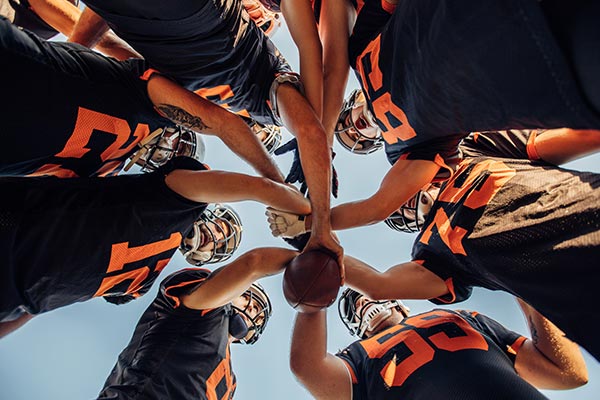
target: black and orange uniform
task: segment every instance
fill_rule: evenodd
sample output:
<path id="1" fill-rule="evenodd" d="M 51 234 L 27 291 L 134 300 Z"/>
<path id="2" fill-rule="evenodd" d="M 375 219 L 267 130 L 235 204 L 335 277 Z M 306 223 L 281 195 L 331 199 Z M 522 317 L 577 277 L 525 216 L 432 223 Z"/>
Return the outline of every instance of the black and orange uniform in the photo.
<path id="1" fill-rule="evenodd" d="M 199 286 L 209 276 L 210 270 L 190 268 L 173 273 L 162 281 L 157 296 L 143 314 L 136 327 L 131 341 L 121 353 L 98 398 L 104 400 L 115 399 L 124 400 L 128 399 L 227 400 L 232 398 L 236 387 L 236 380 L 231 367 L 229 343 L 229 320 L 231 313 L 230 305 L 208 310 L 192 310 L 182 304 L 178 297 L 189 293 Z"/>
<path id="2" fill-rule="evenodd" d="M 10 93 L 10 101 L 4 102 L 2 117 L 2 139 L 7 150 L 0 155 L 0 176 L 29 176 L 52 175 L 62 177 L 81 177 L 113 175 L 119 172 L 125 161 L 137 148 L 137 144 L 155 129 L 174 125 L 171 121 L 158 115 L 147 95 L 147 81 L 144 74 L 148 69 L 145 61 L 137 59 L 120 62 L 74 43 L 46 42 L 29 32 L 19 30 L 2 17 L 0 23 L 0 63 L 2 70 L 0 85 L 5 93 Z"/>
<path id="3" fill-rule="evenodd" d="M 10 7 L 11 10 L 10 15 L 3 14 L 6 16 L 17 26 L 21 27 L 30 31 L 45 39 L 49 39 L 54 37 L 60 33 L 43 20 L 38 14 L 34 12 L 30 5 L 28 0 L 0 0 L 0 10 L 4 7 Z"/>
<path id="4" fill-rule="evenodd" d="M 106 20 L 110 27 L 144 57 L 153 68 L 174 79 L 183 86 L 212 101 L 232 111 L 251 118 L 262 124 L 279 124 L 270 107 L 269 94 L 273 81 L 278 74 L 292 70 L 270 40 L 251 20 L 241 1 L 209 0 L 192 1 L 184 0 L 163 1 L 157 0 L 92 0 L 85 3 Z"/>
<path id="5" fill-rule="evenodd" d="M 474 131 L 570 127 L 575 128 L 598 128 L 600 124 L 600 110 L 591 109 L 576 80 L 564 54 L 552 34 L 539 2 L 528 0 L 488 0 L 473 2 L 426 0 L 402 0 L 395 9 L 383 0 L 366 0 L 358 16 L 349 44 L 349 58 L 385 140 L 388 160 L 393 164 L 399 159 L 416 159 L 433 161 L 443 169 L 450 169 L 459 160 L 457 148 L 461 138 Z"/>
<path id="6" fill-rule="evenodd" d="M 519 376 L 514 368 L 516 355 L 525 340 L 523 336 L 508 330 L 495 321 L 483 315 L 472 312 L 436 309 L 406 318 L 402 322 L 367 339 L 355 342 L 336 355 L 346 363 L 351 375 L 353 387 L 353 400 L 393 400 L 405 398 L 420 400 L 542 399 L 547 398 Z"/>
<path id="7" fill-rule="evenodd" d="M 538 161 L 526 160 L 527 154 L 536 158 L 531 138 L 525 131 L 472 133 L 461 147 L 471 156 L 460 163 L 453 177 L 442 185 L 438 197 L 423 224 L 413 246 L 412 259 L 445 280 L 449 295 L 434 301 L 445 303 L 461 301 L 469 297 L 473 286 L 505 291 L 523 299 L 552 321 L 570 337 L 600 359 L 600 349 L 595 332 L 600 328 L 600 317 L 595 309 L 597 285 L 600 280 L 600 271 L 597 267 L 600 248 L 600 174 L 564 169 Z M 503 152 L 506 158 L 499 157 Z"/>
<path id="8" fill-rule="evenodd" d="M 122 296 L 137 297 L 148 289 L 166 265 L 195 221 L 206 208 L 206 204 L 187 200 L 168 188 L 163 180 L 171 169 L 205 169 L 195 160 L 178 158 L 155 173 L 104 178 L 82 178 L 62 179 L 54 177 L 0 178 L 0 220 L 0 242 L 4 259 L 0 271 L 0 321 L 13 319 L 25 311 L 31 314 L 37 314 L 100 296 Z"/>

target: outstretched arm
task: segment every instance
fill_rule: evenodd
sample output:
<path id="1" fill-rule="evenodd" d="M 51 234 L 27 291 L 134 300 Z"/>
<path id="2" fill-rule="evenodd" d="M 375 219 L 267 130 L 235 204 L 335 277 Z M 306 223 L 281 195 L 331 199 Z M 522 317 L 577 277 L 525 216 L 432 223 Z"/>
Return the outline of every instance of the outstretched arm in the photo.
<path id="1" fill-rule="evenodd" d="M 300 66 L 300 79 L 304 87 L 306 96 L 316 115 L 320 120 L 322 113 L 323 87 L 323 71 L 322 48 L 317 29 L 316 23 L 310 0 L 283 0 L 280 7 L 290 34 L 298 50 Z"/>
<path id="2" fill-rule="evenodd" d="M 429 299 L 439 297 L 448 293 L 448 289 L 442 279 L 430 271 L 415 262 L 408 262 L 394 266 L 384 272 L 380 272 L 360 260 L 350 256 L 345 256 L 346 274 L 346 284 L 361 293 L 374 300 L 401 299 Z"/>
<path id="3" fill-rule="evenodd" d="M 297 313 L 296 319 L 292 334 L 290 360 L 290 366 L 293 373 L 315 398 L 321 400 L 343 400 L 352 398 L 352 386 L 349 372 L 341 359 L 327 352 L 327 313 L 325 309 L 314 313 Z"/>
<path id="4" fill-rule="evenodd" d="M 244 254 L 221 269 L 211 274 L 207 281 L 190 294 L 181 297 L 184 305 L 189 308 L 204 310 L 223 306 L 241 295 L 254 281 L 266 276 L 277 274 L 283 270 L 285 266 L 298 252 L 281 248 L 258 248 Z"/>
<path id="5" fill-rule="evenodd" d="M 194 131 L 219 137 L 231 150 L 247 162 L 261 175 L 274 181 L 284 183 L 284 177 L 258 138 L 240 117 L 182 87 L 176 83 L 155 73 L 148 82 L 148 93 L 151 100 L 158 110 L 165 116 L 173 121 Z"/>
<path id="6" fill-rule="evenodd" d="M 343 266 L 343 250 L 331 229 L 330 208 L 331 168 L 331 156 L 324 130 L 317 117 L 307 101 L 295 87 L 284 83 L 279 86 L 277 94 L 278 107 L 285 126 L 297 139 L 301 163 L 309 192 L 313 216 L 311 226 L 311 236 L 305 250 L 323 248 L 336 256 L 339 265 Z"/>
<path id="7" fill-rule="evenodd" d="M 208 171 L 180 170 L 174 171 L 167 176 L 165 182 L 171 189 L 180 195 L 192 201 L 209 203 L 226 202 L 235 202 L 248 200 L 257 201 L 267 205 L 284 209 L 294 213 L 305 214 L 310 213 L 310 202 L 293 186 L 275 182 L 267 178 L 257 177 L 239 173 L 212 170 Z"/>
<path id="8" fill-rule="evenodd" d="M 534 141 L 534 146 L 540 158 L 547 162 L 557 165 L 560 165 L 592 154 L 600 150 L 600 131 L 596 130 L 578 130 L 567 128 L 562 128 L 543 131 L 542 133 L 538 134 Z"/>
<path id="9" fill-rule="evenodd" d="M 333 148 L 333 133 L 343 101 L 349 73 L 348 46 L 348 40 L 355 22 L 356 12 L 350 1 L 345 0 L 337 1 L 322 1 L 319 25 L 319 34 L 323 48 L 323 104 L 322 123 L 327 135 L 329 148 Z"/>
<path id="10" fill-rule="evenodd" d="M 531 340 L 526 340 L 517 354 L 515 365 L 515 369 L 520 376 L 536 387 L 544 389 L 569 389 L 581 386 L 587 383 L 588 378 L 586 365 L 578 345 L 566 338 L 563 332 L 529 305 L 518 298 L 519 304 L 527 320 L 531 334 Z"/>

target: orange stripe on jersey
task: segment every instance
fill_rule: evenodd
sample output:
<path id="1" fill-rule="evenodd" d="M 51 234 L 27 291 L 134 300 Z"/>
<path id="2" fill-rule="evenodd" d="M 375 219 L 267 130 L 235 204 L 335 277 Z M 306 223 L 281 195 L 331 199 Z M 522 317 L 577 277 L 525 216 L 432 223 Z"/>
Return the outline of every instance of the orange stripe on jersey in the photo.
<path id="1" fill-rule="evenodd" d="M 68 178 L 79 177 L 74 171 L 64 168 L 60 165 L 56 164 L 45 164 L 39 168 L 35 171 L 27 175 L 27 177 L 48 176 L 55 176 L 61 178 Z"/>
<path id="2" fill-rule="evenodd" d="M 445 284 L 448 289 L 448 293 L 442 296 L 436 298 L 436 300 L 438 300 L 444 303 L 449 304 L 454 303 L 456 300 L 456 296 L 454 287 L 453 280 L 452 278 L 449 278 L 444 281 Z M 450 297 L 448 300 L 448 295 L 450 295 Z"/>
<path id="3" fill-rule="evenodd" d="M 535 140 L 537 136 L 538 131 L 536 130 L 532 130 L 527 142 L 526 147 L 526 151 L 529 159 L 532 160 L 540 160 L 541 158 L 539 155 L 535 146 Z"/>
<path id="4" fill-rule="evenodd" d="M 139 77 L 143 80 L 144 80 L 148 81 L 150 77 L 156 73 L 156 74 L 160 74 L 157 70 L 150 68 L 149 68 Z"/>
<path id="5" fill-rule="evenodd" d="M 467 230 L 459 226 L 452 228 L 448 216 L 442 208 L 439 208 L 436 213 L 432 222 L 425 228 L 419 241 L 427 245 L 432 235 L 432 230 L 435 225 L 436 227 L 440 238 L 449 249 L 455 254 L 467 255 L 462 243 L 463 239 L 468 232 Z"/>
<path id="6" fill-rule="evenodd" d="M 179 284 L 171 286 L 165 288 L 165 295 L 169 298 L 175 303 L 174 308 L 178 308 L 180 306 L 181 302 L 178 296 L 176 296 L 169 294 L 170 289 L 175 289 L 181 287 L 187 286 L 192 284 L 201 282 L 207 279 L 205 278 L 201 278 L 199 279 L 193 280 L 179 283 Z"/>
<path id="7" fill-rule="evenodd" d="M 454 169 L 447 165 L 445 161 L 441 155 L 437 154 L 434 159 L 433 162 L 440 167 L 440 169 L 432 181 L 433 182 L 443 182 L 449 179 L 451 179 L 454 173 Z"/>
<path id="8" fill-rule="evenodd" d="M 527 338 L 521 336 L 514 341 L 507 349 L 509 353 L 516 355 L 524 343 L 527 339 Z"/>
<path id="9" fill-rule="evenodd" d="M 139 290 L 143 288 L 144 282 L 148 277 L 151 269 L 145 265 L 143 268 L 139 268 L 116 275 L 108 277 L 105 277 L 101 283 L 99 288 L 93 297 L 106 296 L 104 295 L 116 294 L 111 292 L 112 289 L 119 284 L 127 280 L 132 279 L 132 282 L 124 293 L 117 293 L 118 295 L 125 294 L 132 294 L 135 298 L 140 297 Z M 170 259 L 164 259 L 158 261 L 154 270 L 159 273 L 161 272 L 168 263 Z"/>
<path id="10" fill-rule="evenodd" d="M 358 382 L 355 372 L 348 362 L 345 360 L 340 358 L 341 360 L 345 365 L 350 375 L 352 384 L 357 384 Z"/>

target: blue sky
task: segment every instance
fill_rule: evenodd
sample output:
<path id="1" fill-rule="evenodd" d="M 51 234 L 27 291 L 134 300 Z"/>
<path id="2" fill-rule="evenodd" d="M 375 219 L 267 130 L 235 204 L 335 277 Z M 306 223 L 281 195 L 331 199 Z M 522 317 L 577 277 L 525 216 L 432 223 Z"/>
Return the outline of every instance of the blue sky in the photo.
<path id="1" fill-rule="evenodd" d="M 156 294 L 157 284 L 149 293 L 138 300 L 122 306 L 115 306 L 98 299 L 60 309 L 37 317 L 20 330 L 0 341 L 0 399 L 13 400 L 77 400 L 95 398 L 115 362 L 118 354 L 128 342 L 139 317 Z M 254 346 L 233 345 L 232 352 L 234 370 L 238 379 L 237 399 L 274 399 L 299 400 L 311 398 L 307 392 L 295 381 L 288 368 L 289 342 L 294 313 L 284 300 L 281 290 L 281 276 L 274 276 L 261 281 L 269 292 L 274 306 L 274 314 L 262 339 Z M 339 236 L 347 253 L 362 259 L 381 270 L 410 259 L 410 250 L 414 236 L 392 231 L 383 224 L 340 232 Z M 389 166 L 382 151 L 367 157 L 352 156 L 336 144 L 335 166 L 339 174 L 340 194 L 335 204 L 366 197 L 375 191 Z M 514 300 L 509 295 L 477 289 L 471 299 L 459 305 L 461 309 L 476 310 L 489 316 L 518 332 L 528 336 L 528 331 L 521 313 Z M 238 254 L 259 246 L 283 246 L 284 242 L 271 236 L 266 223 L 263 206 L 255 203 L 245 202 L 235 205 L 244 223 L 244 237 Z M 600 364 L 586 353 L 590 382 L 585 387 L 570 391 L 545 391 L 546 396 L 554 400 L 568 399 L 589 400 L 596 399 L 600 390 Z M 217 140 L 207 138 L 207 162 L 212 168 L 254 173 L 249 167 L 230 152 Z M 335 307 L 329 310 L 329 352 L 335 352 L 354 340 L 339 321 Z M 298 66 L 296 51 L 283 26 L 275 36 L 274 40 L 294 68 Z M 571 164 L 571 168 L 600 172 L 600 155 L 595 155 Z M 178 252 L 161 276 L 188 266 Z M 431 309 L 433 305 L 425 301 L 406 301 L 414 314 Z M 291 162 L 291 154 L 275 158 L 286 173 Z M 358 86 L 352 76 L 347 92 Z M 286 132 L 285 140 L 292 137 Z"/>

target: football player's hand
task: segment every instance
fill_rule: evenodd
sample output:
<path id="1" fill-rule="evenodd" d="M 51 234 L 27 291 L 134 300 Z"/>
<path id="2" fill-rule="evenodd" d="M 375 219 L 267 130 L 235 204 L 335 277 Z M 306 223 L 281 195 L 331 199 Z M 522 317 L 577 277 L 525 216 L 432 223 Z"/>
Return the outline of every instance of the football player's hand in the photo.
<path id="1" fill-rule="evenodd" d="M 303 253 L 311 250 L 319 250 L 327 252 L 335 258 L 339 266 L 340 270 L 341 281 L 340 286 L 344 286 L 345 280 L 344 251 L 340 244 L 338 239 L 334 232 L 330 231 L 325 231 L 320 236 L 313 231 L 310 238 L 303 251 Z"/>
<path id="2" fill-rule="evenodd" d="M 304 233 L 307 231 L 305 224 L 305 216 L 302 216 L 278 210 L 268 207 L 265 214 L 267 218 L 271 232 L 274 237 L 281 237 L 292 238 Z"/>

